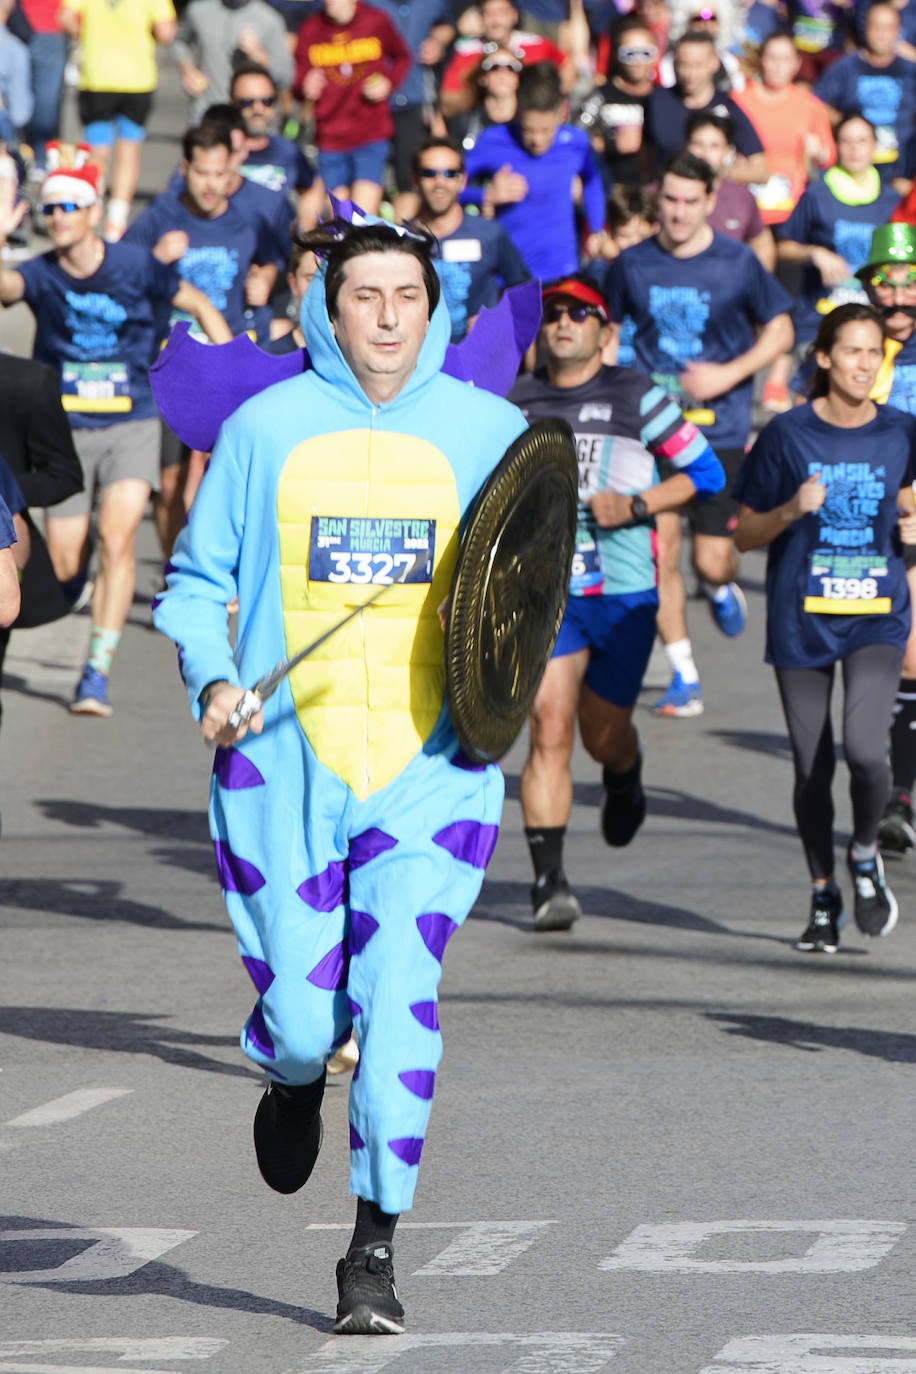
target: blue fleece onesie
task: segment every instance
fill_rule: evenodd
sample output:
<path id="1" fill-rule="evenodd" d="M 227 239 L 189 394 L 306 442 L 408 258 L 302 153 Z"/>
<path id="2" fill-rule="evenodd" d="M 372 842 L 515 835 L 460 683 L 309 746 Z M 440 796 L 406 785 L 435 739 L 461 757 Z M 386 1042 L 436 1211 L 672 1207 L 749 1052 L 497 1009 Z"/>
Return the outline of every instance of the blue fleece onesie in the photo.
<path id="1" fill-rule="evenodd" d="M 410 1208 L 442 1048 L 436 1010 L 444 946 L 472 907 L 496 839 L 504 788 L 499 768 L 474 766 L 459 750 L 444 700 L 443 639 L 437 610 L 448 594 L 463 520 L 479 488 L 526 422 L 514 405 L 440 373 L 451 329 L 444 301 L 435 310 L 414 373 L 393 402 L 373 406 L 344 361 L 328 319 L 322 276 L 306 295 L 302 319 L 314 370 L 270 387 L 241 406 L 222 427 L 209 467 L 173 557 L 154 623 L 179 645 L 179 662 L 195 717 L 203 687 L 219 679 L 249 686 L 277 661 L 295 653 L 406 566 L 411 573 L 303 662 L 264 705 L 264 731 L 216 753 L 209 816 L 220 878 L 242 959 L 260 995 L 240 1037 L 244 1052 L 273 1078 L 291 1085 L 313 1082 L 354 1026 L 361 1052 L 350 1095 L 351 1191 L 393 1214 Z M 239 596 L 236 654 L 228 643 L 226 603 Z"/>

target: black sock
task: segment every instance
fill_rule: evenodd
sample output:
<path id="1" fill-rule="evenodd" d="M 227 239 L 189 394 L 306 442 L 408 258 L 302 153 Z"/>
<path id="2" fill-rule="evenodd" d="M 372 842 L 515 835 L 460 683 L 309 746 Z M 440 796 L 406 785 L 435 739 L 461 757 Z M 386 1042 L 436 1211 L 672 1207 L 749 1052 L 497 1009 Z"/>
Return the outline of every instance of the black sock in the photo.
<path id="1" fill-rule="evenodd" d="M 900 678 L 891 729 L 891 755 L 893 775 L 893 784 L 895 792 L 911 793 L 916 775 L 916 679 Z"/>
<path id="2" fill-rule="evenodd" d="M 525 834 L 530 852 L 536 879 L 561 871 L 563 866 L 563 843 L 566 831 L 565 825 L 556 827 L 525 828 Z"/>
<path id="3" fill-rule="evenodd" d="M 389 1214 L 382 1211 L 377 1203 L 358 1197 L 355 1229 L 348 1250 L 348 1257 L 356 1250 L 379 1245 L 391 1246 L 399 1214 Z"/>

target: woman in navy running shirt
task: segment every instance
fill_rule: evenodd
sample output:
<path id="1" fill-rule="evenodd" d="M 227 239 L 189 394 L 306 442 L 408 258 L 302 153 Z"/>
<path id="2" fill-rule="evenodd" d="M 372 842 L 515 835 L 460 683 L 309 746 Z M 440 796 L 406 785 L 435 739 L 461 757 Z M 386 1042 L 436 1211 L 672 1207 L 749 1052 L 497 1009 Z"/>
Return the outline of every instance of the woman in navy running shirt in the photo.
<path id="1" fill-rule="evenodd" d="M 850 774 L 853 833 L 847 853 L 857 927 L 870 937 L 888 934 L 897 921 L 898 905 L 886 883 L 876 835 L 890 786 L 886 739 L 910 620 L 910 605 L 900 540 L 916 544 L 916 512 L 912 486 L 916 471 L 916 419 L 889 406 L 878 406 L 869 398 L 883 356 L 884 324 L 872 307 L 851 303 L 834 310 L 822 321 L 814 346 L 816 373 L 809 402 L 775 418 L 761 433 L 738 476 L 733 493 L 740 505 L 735 542 L 741 551 L 768 546 L 766 660 L 774 666 L 795 765 L 794 809 L 813 886 L 809 923 L 794 948 L 807 952 L 835 953 L 844 916 L 842 897 L 835 881 L 832 785 L 835 761 L 830 704 L 836 665 L 841 665 L 843 684 L 843 747 Z"/>

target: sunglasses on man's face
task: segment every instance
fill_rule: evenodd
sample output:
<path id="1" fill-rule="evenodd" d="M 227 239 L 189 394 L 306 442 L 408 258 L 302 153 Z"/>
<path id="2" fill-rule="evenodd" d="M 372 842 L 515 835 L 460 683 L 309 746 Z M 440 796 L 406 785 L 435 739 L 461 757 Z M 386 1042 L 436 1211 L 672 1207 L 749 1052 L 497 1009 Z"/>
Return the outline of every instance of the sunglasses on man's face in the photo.
<path id="1" fill-rule="evenodd" d="M 462 175 L 461 169 L 451 168 L 422 168 L 418 170 L 421 179 L 431 180 L 441 178 L 449 180 L 456 179 Z"/>
<path id="2" fill-rule="evenodd" d="M 596 306 L 585 304 L 573 304 L 565 302 L 552 302 L 544 306 L 542 315 L 543 323 L 548 324 L 558 323 L 564 314 L 574 323 L 581 324 L 589 317 L 593 317 L 603 321 L 601 312 Z"/>
<path id="3" fill-rule="evenodd" d="M 52 217 L 55 210 L 58 210 L 65 215 L 69 215 L 83 208 L 76 203 L 71 201 L 42 204 L 39 208 L 39 214 L 43 217 L 48 218 Z"/>
<path id="4" fill-rule="evenodd" d="M 892 273 L 900 269 L 894 268 L 887 268 L 877 271 L 869 280 L 871 286 L 875 288 L 882 287 L 894 288 L 899 287 L 911 287 L 916 285 L 916 266 L 909 266 L 906 270 L 906 274 L 903 280 L 893 280 Z"/>
<path id="5" fill-rule="evenodd" d="M 266 108 L 273 108 L 277 102 L 277 95 L 271 95 L 269 96 L 261 96 L 242 98 L 236 99 L 236 104 L 244 110 L 256 105 L 260 105 Z"/>
<path id="6" fill-rule="evenodd" d="M 623 45 L 618 50 L 618 60 L 625 63 L 646 62 L 654 61 L 658 55 L 658 49 L 654 46 Z"/>

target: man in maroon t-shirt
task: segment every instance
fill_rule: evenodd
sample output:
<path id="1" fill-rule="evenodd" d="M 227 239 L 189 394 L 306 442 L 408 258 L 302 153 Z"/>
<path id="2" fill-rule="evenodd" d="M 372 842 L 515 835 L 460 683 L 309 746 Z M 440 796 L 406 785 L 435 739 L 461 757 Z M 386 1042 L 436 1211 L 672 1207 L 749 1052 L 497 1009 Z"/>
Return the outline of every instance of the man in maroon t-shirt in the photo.
<path id="1" fill-rule="evenodd" d="M 381 203 L 383 173 L 394 128 L 388 101 L 391 92 L 402 83 L 412 63 L 412 55 L 388 15 L 359 0 L 322 0 L 322 9 L 304 21 L 299 30 L 295 52 L 296 68 L 294 90 L 313 105 L 320 174 L 328 190 L 341 199 L 351 198 L 366 212 L 376 214 Z"/>
<path id="2" fill-rule="evenodd" d="M 754 196 L 748 187 L 725 179 L 730 157 L 734 158 L 734 128 L 729 116 L 707 111 L 697 111 L 687 121 L 685 147 L 691 154 L 702 159 L 711 167 L 716 179 L 715 185 L 716 203 L 706 222 L 715 230 L 748 245 L 768 271 L 773 271 L 776 260 L 776 250 L 771 230 L 764 224 Z"/>

